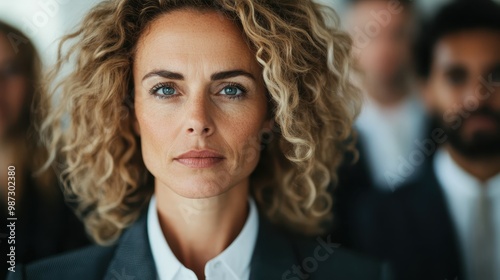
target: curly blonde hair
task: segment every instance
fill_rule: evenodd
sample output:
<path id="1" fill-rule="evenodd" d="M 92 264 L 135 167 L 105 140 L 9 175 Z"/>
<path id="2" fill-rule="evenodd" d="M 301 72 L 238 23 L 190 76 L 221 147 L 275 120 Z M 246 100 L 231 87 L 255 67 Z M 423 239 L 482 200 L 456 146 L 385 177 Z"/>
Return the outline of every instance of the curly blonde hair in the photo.
<path id="1" fill-rule="evenodd" d="M 348 139 L 351 134 L 353 121 L 358 112 L 360 100 L 359 91 L 351 82 L 351 38 L 341 30 L 334 10 L 309 0 L 109 0 L 101 3 L 90 11 L 77 31 L 64 37 L 59 46 L 58 62 L 49 73 L 40 118 L 39 130 L 51 153 L 47 164 L 58 165 L 67 197 L 77 201 L 76 213 L 84 220 L 88 231 L 99 244 L 113 243 L 125 228 L 136 220 L 153 191 L 152 176 L 146 169 L 141 156 L 140 139 L 133 131 L 133 81 L 131 72 L 136 44 L 140 36 L 152 21 L 160 15 L 176 9 L 187 8 L 217 11 L 234 21 L 242 30 L 263 70 L 263 76 L 270 100 L 275 127 L 267 138 L 267 148 L 257 151 L 262 154 L 258 166 L 251 176 L 251 191 L 261 210 L 271 221 L 305 234 L 318 234 L 330 218 L 332 201 L 328 188 L 331 182 L 336 182 L 336 171 L 345 151 L 353 145 Z M 69 74 L 62 78 L 63 68 L 70 60 L 75 64 Z M 67 117 L 68 123 L 60 123 Z M 68 41 L 74 42 L 65 48 Z"/>

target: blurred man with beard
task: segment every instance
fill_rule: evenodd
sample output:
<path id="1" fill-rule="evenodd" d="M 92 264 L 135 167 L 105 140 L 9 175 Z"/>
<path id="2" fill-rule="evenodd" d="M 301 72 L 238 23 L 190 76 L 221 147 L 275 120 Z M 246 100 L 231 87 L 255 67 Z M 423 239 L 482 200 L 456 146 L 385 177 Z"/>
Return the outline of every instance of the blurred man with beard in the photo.
<path id="1" fill-rule="evenodd" d="M 357 236 L 357 249 L 391 261 L 399 279 L 441 279 L 500 280 L 500 6 L 492 1 L 454 1 L 441 8 L 434 17 L 423 27 L 416 49 L 417 71 L 421 80 L 422 92 L 426 107 L 433 117 L 435 126 L 429 138 L 419 140 L 419 148 L 413 151 L 415 162 L 420 163 L 420 169 L 417 175 L 384 199 L 378 199 L 375 206 L 363 206 L 364 221 L 357 221 L 360 225 L 352 234 Z M 417 160 L 417 155 L 428 160 Z M 425 157 L 436 151 L 434 157 Z"/>

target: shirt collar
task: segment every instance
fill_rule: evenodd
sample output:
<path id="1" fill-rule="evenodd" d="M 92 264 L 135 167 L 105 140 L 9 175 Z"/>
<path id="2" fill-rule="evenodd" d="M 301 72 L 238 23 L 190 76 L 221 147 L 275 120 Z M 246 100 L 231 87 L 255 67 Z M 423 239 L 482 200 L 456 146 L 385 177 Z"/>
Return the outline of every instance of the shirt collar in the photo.
<path id="1" fill-rule="evenodd" d="M 213 271 L 212 267 L 221 266 L 236 279 L 247 279 L 250 271 L 250 264 L 257 237 L 259 222 L 257 208 L 254 200 L 250 196 L 249 201 L 249 214 L 245 223 L 241 231 L 234 241 L 222 252 L 205 265 L 205 275 L 209 278 Z M 155 265 L 160 279 L 163 280 L 171 280 L 176 279 L 176 275 L 182 270 L 188 270 L 175 256 L 171 250 L 164 236 L 159 223 L 155 196 L 152 196 L 148 210 L 147 219 L 148 237 Z"/>
<path id="2" fill-rule="evenodd" d="M 500 173 L 485 182 L 482 182 L 464 170 L 452 159 L 450 155 L 445 149 L 441 148 L 438 151 L 435 157 L 435 169 L 436 175 L 442 186 L 448 194 L 473 196 L 480 195 L 483 190 L 485 190 L 487 196 L 494 197 L 500 196 Z"/>
<path id="3" fill-rule="evenodd" d="M 400 102 L 390 107 L 383 107 L 370 97 L 365 95 L 363 102 L 363 107 L 356 121 L 356 126 L 363 130 L 369 129 L 373 130 L 373 124 L 376 124 L 375 130 L 379 125 L 385 125 L 390 126 L 399 123 L 412 123 L 416 125 L 420 125 L 420 123 L 424 121 L 425 117 L 421 112 L 424 110 L 420 100 L 413 94 L 412 94 Z"/>

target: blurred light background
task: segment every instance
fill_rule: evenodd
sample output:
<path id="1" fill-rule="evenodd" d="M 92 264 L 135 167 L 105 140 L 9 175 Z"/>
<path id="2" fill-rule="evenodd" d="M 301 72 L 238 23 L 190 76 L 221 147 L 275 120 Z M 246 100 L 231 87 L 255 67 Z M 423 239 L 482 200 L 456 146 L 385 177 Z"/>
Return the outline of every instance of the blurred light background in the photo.
<path id="1" fill-rule="evenodd" d="M 52 64 L 55 60 L 57 45 L 57 39 L 73 30 L 90 8 L 100 2 L 100 0 L 70 1 L 71 0 L 20 0 L 14 1 L 0 0 L 0 19 L 21 29 L 29 38 L 33 40 L 46 66 Z M 424 15 L 428 15 L 437 7 L 449 1 L 450 0 L 415 0 Z M 345 8 L 345 0 L 315 0 L 335 8 L 341 17 Z"/>

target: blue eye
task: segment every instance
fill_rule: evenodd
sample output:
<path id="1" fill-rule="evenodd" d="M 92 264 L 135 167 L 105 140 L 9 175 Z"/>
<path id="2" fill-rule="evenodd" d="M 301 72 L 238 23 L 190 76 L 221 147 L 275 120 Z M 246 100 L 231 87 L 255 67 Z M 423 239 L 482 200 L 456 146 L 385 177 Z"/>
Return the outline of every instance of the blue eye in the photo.
<path id="1" fill-rule="evenodd" d="M 240 97 L 246 92 L 242 87 L 234 85 L 229 85 L 225 87 L 218 93 L 224 95 L 225 95 L 231 98 L 235 98 Z"/>
<path id="2" fill-rule="evenodd" d="M 157 85 L 151 89 L 150 93 L 160 98 L 167 98 L 171 97 L 176 94 L 176 90 L 174 87 L 167 85 L 161 84 L 159 84 Z"/>
<path id="3" fill-rule="evenodd" d="M 157 93 L 161 95 L 171 95 L 175 94 L 175 89 L 171 87 L 162 87 L 158 89 L 157 88 L 156 93 Z"/>

